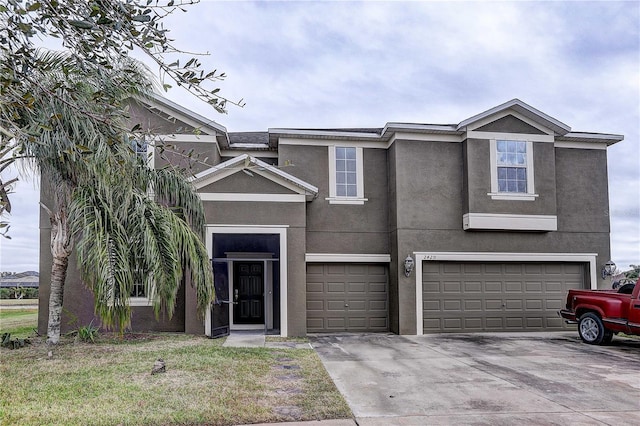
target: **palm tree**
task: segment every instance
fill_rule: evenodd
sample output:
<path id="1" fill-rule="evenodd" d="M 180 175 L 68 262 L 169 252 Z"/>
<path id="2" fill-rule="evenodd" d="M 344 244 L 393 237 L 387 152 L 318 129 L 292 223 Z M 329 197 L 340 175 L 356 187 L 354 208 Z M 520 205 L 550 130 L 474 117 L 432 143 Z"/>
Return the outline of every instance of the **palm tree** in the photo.
<path id="1" fill-rule="evenodd" d="M 204 213 L 200 199 L 181 173 L 174 169 L 150 170 L 131 148 L 126 129 L 125 101 L 133 96 L 142 96 L 152 87 L 142 66 L 135 72 L 121 72 L 117 69 L 82 74 L 82 64 L 65 54 L 42 51 L 37 76 L 14 98 L 16 102 L 0 106 L 2 115 L 14 117 L 16 155 L 27 159 L 31 170 L 38 170 L 42 176 L 43 190 L 51 196 L 51 204 L 42 206 L 50 215 L 52 264 L 47 335 L 49 344 L 59 342 L 64 286 L 69 257 L 75 247 L 83 281 L 94 293 L 95 310 L 105 327 L 114 327 L 122 331 L 130 322 L 129 296 L 135 283 L 142 279 L 157 316 L 164 309 L 171 318 L 184 269 L 189 270 L 192 285 L 197 287 L 198 310 L 202 315 L 213 298 L 213 278 L 206 250 L 201 239 L 204 229 Z"/>

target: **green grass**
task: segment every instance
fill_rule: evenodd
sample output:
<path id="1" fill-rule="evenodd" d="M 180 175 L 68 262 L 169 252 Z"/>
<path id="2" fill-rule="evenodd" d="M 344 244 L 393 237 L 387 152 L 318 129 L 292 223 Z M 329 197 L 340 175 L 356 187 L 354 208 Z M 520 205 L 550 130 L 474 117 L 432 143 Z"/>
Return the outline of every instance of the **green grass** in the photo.
<path id="1" fill-rule="evenodd" d="M 37 329 L 38 315 L 38 309 L 7 309 L 5 310 L 0 310 L 0 334 L 7 332 L 10 333 L 12 338 L 24 338 L 31 337 L 35 334 L 33 329 Z"/>
<path id="2" fill-rule="evenodd" d="M 267 422 L 312 420 L 352 417 L 351 412 L 313 350 L 303 349 L 227 348 L 221 346 L 222 341 L 183 335 L 153 334 L 137 336 L 134 340 L 101 337 L 96 344 L 79 343 L 70 338 L 63 339 L 61 344 L 52 349 L 40 340 L 31 346 L 15 350 L 1 349 L 0 354 L 0 424 L 39 425 L 43 424 L 94 425 L 130 424 L 135 425 L 194 425 L 199 424 L 226 425 Z M 166 360 L 167 373 L 153 375 L 149 374 L 157 358 Z M 50 349 L 54 353 L 50 359 L 47 353 Z"/>

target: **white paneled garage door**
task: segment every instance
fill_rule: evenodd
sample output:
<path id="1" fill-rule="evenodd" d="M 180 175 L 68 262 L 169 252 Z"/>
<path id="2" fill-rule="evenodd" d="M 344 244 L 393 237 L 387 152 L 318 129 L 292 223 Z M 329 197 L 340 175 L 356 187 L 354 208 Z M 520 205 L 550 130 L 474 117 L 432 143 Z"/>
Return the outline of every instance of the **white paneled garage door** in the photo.
<path id="1" fill-rule="evenodd" d="M 564 306 L 568 289 L 584 288 L 584 265 L 579 263 L 552 263 L 444 262 L 424 261 L 423 266 L 423 333 L 446 332 L 502 331 L 536 331 L 561 330 L 566 326 L 563 321 L 556 312 Z"/>
<path id="2" fill-rule="evenodd" d="M 389 330 L 388 309 L 388 268 L 385 264 L 339 263 L 308 263 L 307 268 L 306 298 L 307 316 L 307 333 L 348 331 L 355 332 L 383 332 Z"/>

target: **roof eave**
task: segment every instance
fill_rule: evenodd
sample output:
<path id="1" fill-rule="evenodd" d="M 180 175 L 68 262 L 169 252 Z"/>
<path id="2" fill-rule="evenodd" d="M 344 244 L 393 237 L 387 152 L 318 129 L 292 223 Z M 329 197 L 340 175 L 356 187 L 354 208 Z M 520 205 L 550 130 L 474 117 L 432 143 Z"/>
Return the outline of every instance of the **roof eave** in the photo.
<path id="1" fill-rule="evenodd" d="M 581 132 L 570 132 L 564 135 L 556 137 L 556 141 L 569 141 L 576 142 L 599 143 L 605 143 L 609 146 L 624 140 L 624 135 L 612 134 L 591 133 Z"/>
<path id="2" fill-rule="evenodd" d="M 565 135 L 571 131 L 571 127 L 516 98 L 511 100 L 460 122 L 457 126 L 457 130 L 462 130 L 467 128 L 467 126 L 492 115 L 508 109 L 512 109 L 526 117 L 540 123 L 551 130 L 557 135 Z"/>

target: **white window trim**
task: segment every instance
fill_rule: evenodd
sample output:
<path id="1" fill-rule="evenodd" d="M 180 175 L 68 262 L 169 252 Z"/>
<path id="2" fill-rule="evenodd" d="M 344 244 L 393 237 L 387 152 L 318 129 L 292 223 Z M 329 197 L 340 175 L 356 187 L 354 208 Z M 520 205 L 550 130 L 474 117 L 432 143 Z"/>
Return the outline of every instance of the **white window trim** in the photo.
<path id="1" fill-rule="evenodd" d="M 132 297 L 130 298 L 129 299 L 129 305 L 132 307 L 150 307 L 152 306 L 152 302 L 150 298 L 144 297 Z"/>
<path id="2" fill-rule="evenodd" d="M 415 259 L 416 334 L 417 335 L 423 335 L 423 284 L 422 279 L 423 261 L 475 261 L 498 262 L 571 262 L 589 263 L 589 268 L 588 273 L 590 277 L 591 289 L 597 289 L 597 278 L 596 265 L 597 253 L 528 253 L 484 252 L 412 252 Z"/>
<path id="3" fill-rule="evenodd" d="M 364 198 L 364 183 L 363 160 L 363 148 L 346 144 L 341 144 L 339 145 L 332 145 L 328 147 L 329 165 L 329 197 L 325 199 L 331 204 L 340 204 L 363 205 L 368 199 Z M 356 152 L 356 164 L 357 186 L 357 193 L 356 197 L 336 196 L 336 146 L 352 148 L 355 148 Z"/>
<path id="4" fill-rule="evenodd" d="M 155 291 L 155 287 L 152 291 L 152 292 L 151 296 L 139 297 L 130 297 L 129 300 L 129 306 L 134 307 L 149 307 L 153 306 L 152 298 L 153 298 Z"/>
<path id="5" fill-rule="evenodd" d="M 305 262 L 312 263 L 318 262 L 322 263 L 327 262 L 345 262 L 368 263 L 391 263 L 391 254 L 363 254 L 341 253 L 305 253 Z"/>
<path id="6" fill-rule="evenodd" d="M 534 171 L 533 154 L 533 144 L 531 140 L 525 140 L 520 137 L 514 136 L 499 140 L 522 141 L 526 142 L 527 157 L 527 193 L 519 193 L 501 192 L 498 190 L 497 157 L 497 139 L 494 138 L 490 139 L 490 156 L 491 192 L 487 193 L 493 200 L 534 201 L 539 195 L 535 193 Z"/>

